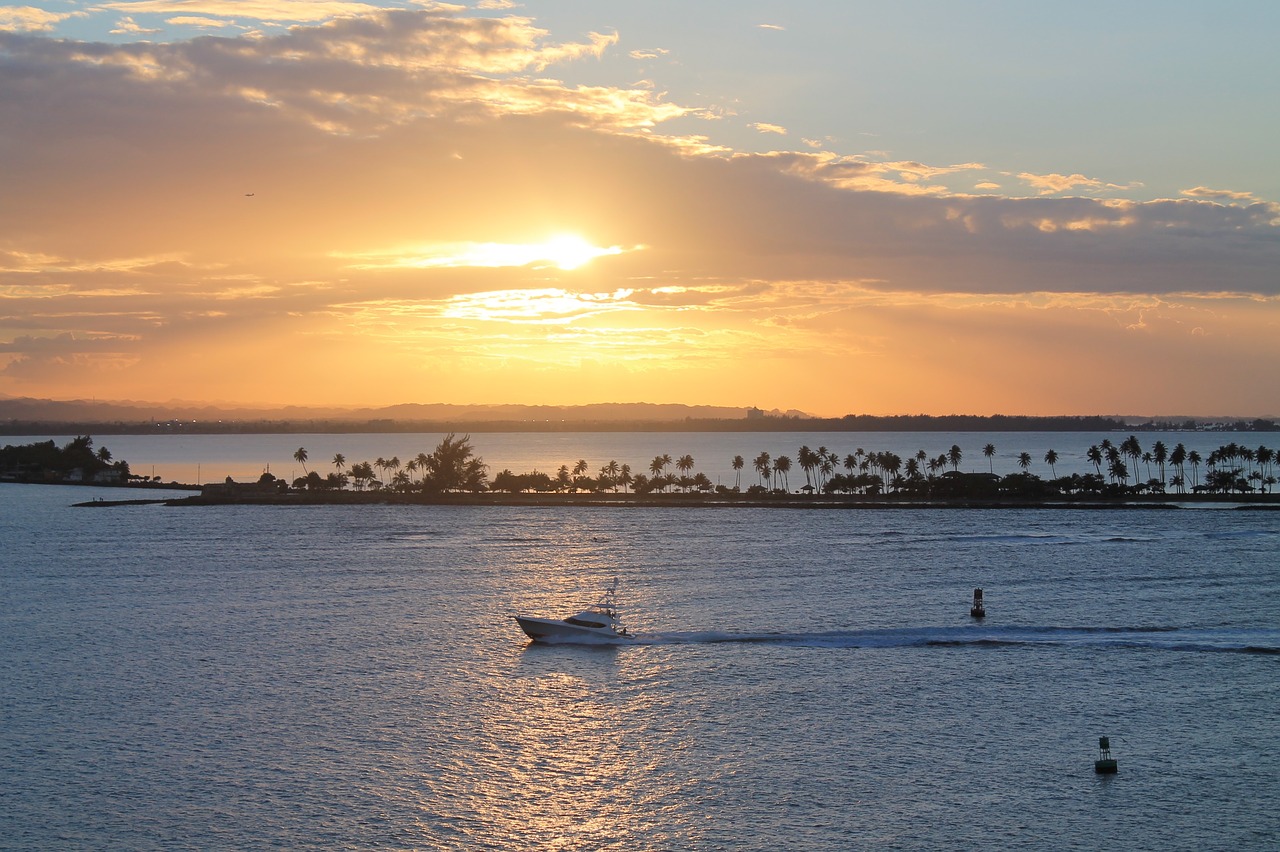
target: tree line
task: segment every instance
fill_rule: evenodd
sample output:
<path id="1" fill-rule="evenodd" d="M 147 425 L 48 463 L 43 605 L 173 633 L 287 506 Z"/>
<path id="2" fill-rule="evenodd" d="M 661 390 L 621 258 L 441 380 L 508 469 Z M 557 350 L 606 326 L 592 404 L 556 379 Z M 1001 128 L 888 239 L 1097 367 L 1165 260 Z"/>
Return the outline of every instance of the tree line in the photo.
<path id="1" fill-rule="evenodd" d="M 800 447 L 794 457 L 761 452 L 749 461 L 739 454 L 729 461 L 735 476 L 733 485 L 714 485 L 705 473 L 697 471 L 693 455 L 656 455 L 642 471 L 612 459 L 594 472 L 583 458 L 552 473 L 500 471 L 489 481 L 486 464 L 474 453 L 469 436 L 458 438 L 451 432 L 431 454 L 421 454 L 403 463 L 396 457 L 348 465 L 341 453 L 333 458 L 334 471 L 324 476 L 313 470 L 293 481 L 294 488 L 371 490 L 388 489 L 399 492 L 490 491 L 513 493 L 623 493 L 820 494 L 898 495 L 923 499 L 983 496 L 1035 497 L 1194 493 L 1230 494 L 1271 493 L 1276 483 L 1276 452 L 1264 446 L 1253 448 L 1231 442 L 1204 456 L 1180 443 L 1170 447 L 1159 439 L 1146 449 L 1134 434 L 1117 443 L 1107 438 L 1089 447 L 1084 458 L 1095 471 L 1057 476 L 1058 452 L 1050 448 L 1041 457 L 1052 473 L 1047 479 L 1031 472 L 1034 456 L 1024 451 L 1016 456 L 1017 471 L 995 473 L 995 445 L 987 442 L 981 450 L 989 465 L 986 473 L 960 471 L 964 455 L 958 443 L 935 456 L 922 449 L 904 458 L 895 452 L 858 449 L 842 456 L 826 447 Z M 300 447 L 293 457 L 305 467 L 310 456 Z"/>
<path id="2" fill-rule="evenodd" d="M 18 446 L 7 445 L 0 449 L 0 473 L 7 479 L 32 482 L 80 482 L 117 483 L 139 478 L 131 475 L 128 461 L 114 459 L 110 450 L 104 446 L 94 449 L 94 439 L 87 435 L 80 435 L 60 448 L 51 440 Z"/>
<path id="3" fill-rule="evenodd" d="M 293 488 L 317 491 L 353 489 L 357 491 L 388 489 L 404 493 L 418 492 L 435 493 L 454 491 L 481 491 L 487 488 L 487 468 L 474 451 L 469 436 L 459 437 L 450 432 L 430 454 L 423 452 L 403 462 L 396 456 L 368 461 L 350 463 L 342 453 L 335 454 L 331 463 L 334 470 L 322 476 L 318 471 L 306 469 L 310 456 L 305 447 L 299 447 L 292 457 L 304 468 L 304 476 L 293 480 Z M 282 482 L 269 473 L 264 473 L 258 483 L 266 485 Z"/>

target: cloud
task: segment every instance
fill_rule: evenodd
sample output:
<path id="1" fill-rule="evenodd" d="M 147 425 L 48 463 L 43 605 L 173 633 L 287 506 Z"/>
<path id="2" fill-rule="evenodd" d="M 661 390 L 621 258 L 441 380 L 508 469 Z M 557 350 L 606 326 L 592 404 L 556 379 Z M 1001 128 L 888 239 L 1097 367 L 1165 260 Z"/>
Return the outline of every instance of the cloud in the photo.
<path id="1" fill-rule="evenodd" d="M 166 23 L 173 26 L 198 27 L 220 29 L 232 26 L 230 22 L 214 18 L 194 16 L 177 16 L 166 19 Z"/>
<path id="2" fill-rule="evenodd" d="M 1043 195 L 1062 193 L 1075 189 L 1082 189 L 1088 191 L 1121 190 L 1131 188 L 1130 186 L 1108 183 L 1079 174 L 1066 175 L 1056 174 L 1037 175 L 1023 172 L 1017 175 L 1018 179 L 1038 190 Z"/>
<path id="3" fill-rule="evenodd" d="M 0 8 L 0 31 L 21 32 L 47 32 L 53 30 L 56 25 L 71 19 L 85 16 L 84 12 L 73 12 L 59 13 L 29 6 L 9 6 Z"/>
<path id="4" fill-rule="evenodd" d="M 162 31 L 157 28 L 145 28 L 136 23 L 131 17 L 123 17 L 110 32 L 114 35 L 119 35 L 123 34 L 132 35 L 139 35 L 154 34 Z"/>
<path id="5" fill-rule="evenodd" d="M 378 5 L 341 0 L 122 0 L 99 4 L 97 8 L 127 13 L 131 15 L 148 14 L 192 14 L 205 17 L 212 16 L 247 18 L 263 21 L 320 22 L 339 17 L 352 17 L 376 13 L 379 9 Z"/>
<path id="6" fill-rule="evenodd" d="M 1260 200 L 1252 192 L 1244 192 L 1224 190 L 1216 190 L 1201 186 L 1180 191 L 1180 196 L 1229 202 L 1244 201 L 1256 202 Z"/>
<path id="7" fill-rule="evenodd" d="M 779 135 L 787 135 L 787 131 L 784 127 L 774 124 L 760 122 L 750 124 L 750 126 L 762 133 L 771 133 Z"/>

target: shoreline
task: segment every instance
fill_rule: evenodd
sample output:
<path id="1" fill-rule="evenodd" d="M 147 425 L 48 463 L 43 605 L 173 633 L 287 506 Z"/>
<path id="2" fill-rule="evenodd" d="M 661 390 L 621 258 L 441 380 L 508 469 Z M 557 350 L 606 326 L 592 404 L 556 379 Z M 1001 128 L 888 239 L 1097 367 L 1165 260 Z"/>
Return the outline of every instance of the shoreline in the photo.
<path id="1" fill-rule="evenodd" d="M 188 497 L 114 500 L 97 499 L 72 506 L 96 508 L 135 505 L 162 505 L 174 507 L 243 506 L 368 506 L 373 505 L 561 508 L 559 507 L 710 509 L 758 508 L 804 510 L 894 509 L 1001 509 L 1120 510 L 1211 508 L 1242 510 L 1280 510 L 1280 495 L 1231 496 L 1227 495 L 1131 496 L 1108 499 L 1100 498 L 1024 500 L 1004 498 L 909 499 L 890 496 L 842 495 L 807 496 L 803 495 L 739 496 L 688 494 L 612 494 L 454 493 L 433 495 L 356 492 L 321 493 L 292 492 L 283 494 L 192 495 Z"/>

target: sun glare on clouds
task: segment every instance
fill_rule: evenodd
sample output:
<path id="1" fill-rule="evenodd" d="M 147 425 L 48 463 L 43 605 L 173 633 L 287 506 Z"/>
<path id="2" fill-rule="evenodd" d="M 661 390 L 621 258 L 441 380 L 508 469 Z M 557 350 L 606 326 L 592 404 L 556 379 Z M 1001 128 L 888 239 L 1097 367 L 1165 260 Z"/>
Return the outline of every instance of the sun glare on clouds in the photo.
<path id="1" fill-rule="evenodd" d="M 364 269 L 391 268 L 449 268 L 554 267 L 567 271 L 576 269 L 599 257 L 624 253 L 620 246 L 596 247 L 577 234 L 559 234 L 539 243 L 525 244 L 486 242 L 465 242 L 433 244 L 380 252 L 342 255 L 357 261 L 352 267 Z"/>

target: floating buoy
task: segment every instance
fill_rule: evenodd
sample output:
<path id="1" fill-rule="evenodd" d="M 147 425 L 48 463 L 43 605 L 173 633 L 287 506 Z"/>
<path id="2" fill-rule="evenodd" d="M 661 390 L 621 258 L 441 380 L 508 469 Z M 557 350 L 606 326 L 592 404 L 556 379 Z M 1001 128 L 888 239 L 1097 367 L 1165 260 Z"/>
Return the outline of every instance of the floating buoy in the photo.
<path id="1" fill-rule="evenodd" d="M 983 590 L 980 588 L 974 588 L 973 601 L 970 613 L 973 618 L 983 618 L 985 615 L 985 609 L 983 599 Z"/>
<path id="2" fill-rule="evenodd" d="M 1095 762 L 1095 773 L 1100 774 L 1115 774 L 1118 770 L 1117 762 L 1111 755 L 1108 737 L 1104 736 L 1099 738 L 1099 758 Z"/>

